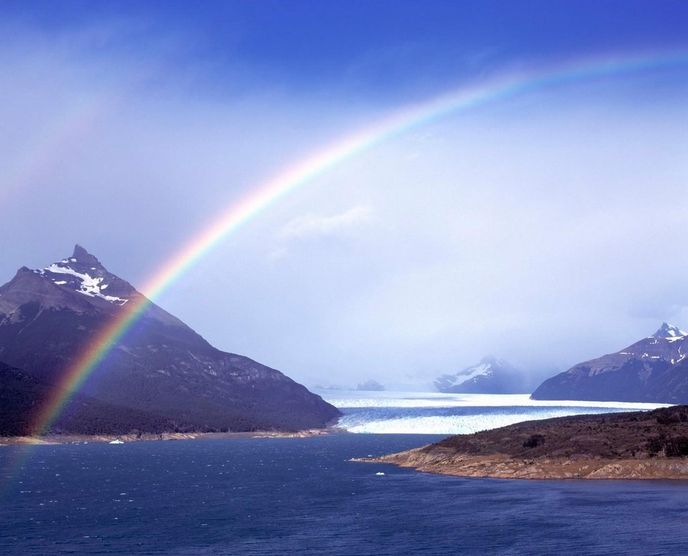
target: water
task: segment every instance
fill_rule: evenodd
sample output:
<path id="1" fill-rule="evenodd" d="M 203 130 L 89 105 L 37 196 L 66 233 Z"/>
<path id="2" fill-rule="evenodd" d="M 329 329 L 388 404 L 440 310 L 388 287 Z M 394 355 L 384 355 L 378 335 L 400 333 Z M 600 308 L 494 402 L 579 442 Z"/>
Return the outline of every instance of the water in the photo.
<path id="1" fill-rule="evenodd" d="M 344 434 L 303 439 L 237 439 L 47 446 L 36 446 L 9 483 L 5 482 L 0 509 L 0 554 L 279 554 L 288 553 L 333 555 L 452 554 L 655 554 L 688 552 L 688 482 L 613 482 L 515 481 L 468 479 L 429 475 L 378 464 L 354 463 L 348 459 L 404 449 L 437 440 L 438 436 Z M 21 447 L 0 448 L 0 470 L 18 455 Z"/>
<path id="2" fill-rule="evenodd" d="M 350 462 L 350 458 L 394 452 L 433 442 L 445 437 L 428 433 L 471 432 L 527 419 L 649 407 L 633 404 L 570 402 L 533 402 L 525 396 L 492 396 L 397 393 L 324 392 L 344 413 L 341 425 L 356 433 L 301 439 L 235 439 L 0 448 L 0 554 L 237 554 L 395 555 L 400 554 L 637 554 L 688 553 L 688 482 L 613 482 L 515 481 L 468 479 L 429 475 L 385 465 Z M 372 434 L 368 432 L 393 432 L 398 434 Z"/>
<path id="3" fill-rule="evenodd" d="M 321 391 L 321 395 L 328 401 L 338 407 L 345 414 L 338 425 L 352 433 L 398 434 L 467 434 L 529 420 L 544 419 L 571 415 L 651 409 L 667 405 L 660 404 L 614 402 L 550 401 L 531 400 L 528 395 L 499 395 L 449 394 L 418 392 L 368 392 L 346 391 Z"/>

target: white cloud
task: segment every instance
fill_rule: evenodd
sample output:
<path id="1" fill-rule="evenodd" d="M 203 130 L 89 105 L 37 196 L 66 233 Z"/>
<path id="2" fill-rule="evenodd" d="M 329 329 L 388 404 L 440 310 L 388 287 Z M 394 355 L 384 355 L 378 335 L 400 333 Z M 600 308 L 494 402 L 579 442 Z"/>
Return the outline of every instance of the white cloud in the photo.
<path id="1" fill-rule="evenodd" d="M 279 233 L 279 239 L 287 240 L 340 236 L 349 234 L 370 222 L 372 213 L 371 206 L 356 206 L 338 214 L 326 216 L 312 214 L 295 218 L 288 222 Z"/>

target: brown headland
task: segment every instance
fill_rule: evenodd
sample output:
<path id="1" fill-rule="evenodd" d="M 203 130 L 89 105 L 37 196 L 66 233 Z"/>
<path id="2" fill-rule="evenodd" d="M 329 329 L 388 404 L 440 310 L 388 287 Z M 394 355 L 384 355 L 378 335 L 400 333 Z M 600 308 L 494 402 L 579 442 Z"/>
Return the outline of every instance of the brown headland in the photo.
<path id="1" fill-rule="evenodd" d="M 688 479 L 688 406 L 684 405 L 650 411 L 574 416 L 527 422 L 473 434 L 452 436 L 438 443 L 365 461 L 389 463 L 426 472 L 460 476 L 525 479 Z"/>

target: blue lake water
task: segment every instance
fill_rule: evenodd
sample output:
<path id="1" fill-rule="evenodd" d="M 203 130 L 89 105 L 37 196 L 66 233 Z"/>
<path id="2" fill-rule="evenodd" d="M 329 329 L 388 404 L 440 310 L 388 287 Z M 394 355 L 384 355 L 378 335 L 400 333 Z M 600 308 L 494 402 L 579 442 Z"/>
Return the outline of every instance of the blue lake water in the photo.
<path id="1" fill-rule="evenodd" d="M 302 439 L 237 439 L 46 446 L 34 447 L 18 468 L 16 462 L 25 448 L 0 447 L 0 484 L 0 554 L 271 554 L 379 555 L 414 554 L 688 554 L 688 482 L 635 482 L 515 481 L 467 479 L 422 474 L 385 465 L 348 462 L 351 457 L 381 454 L 413 447 L 441 438 L 429 435 L 399 435 L 344 434 Z"/>

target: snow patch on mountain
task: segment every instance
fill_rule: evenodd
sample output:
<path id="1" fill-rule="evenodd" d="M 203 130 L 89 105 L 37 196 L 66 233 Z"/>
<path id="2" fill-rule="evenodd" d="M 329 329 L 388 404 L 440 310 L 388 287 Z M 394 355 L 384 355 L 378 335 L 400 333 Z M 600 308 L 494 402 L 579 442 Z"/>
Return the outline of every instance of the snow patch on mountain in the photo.
<path id="1" fill-rule="evenodd" d="M 493 375 L 494 371 L 492 362 L 486 361 L 481 361 L 478 365 L 472 366 L 460 371 L 453 375 L 446 375 L 449 377 L 448 384 L 452 386 L 457 386 L 465 382 L 481 376 L 487 377 Z"/>
<path id="2" fill-rule="evenodd" d="M 477 364 L 457 372 L 440 376 L 434 382 L 436 389 L 441 392 L 493 393 L 520 393 L 528 391 L 528 387 L 526 377 L 523 372 L 516 368 L 506 361 L 489 356 L 484 358 Z"/>
<path id="3" fill-rule="evenodd" d="M 75 285 L 78 292 L 89 297 L 97 297 L 114 304 L 121 305 L 127 304 L 128 300 L 115 296 L 106 295 L 102 293 L 110 284 L 103 284 L 104 278 L 92 276 L 86 273 L 82 273 L 68 266 L 68 261 L 63 260 L 59 263 L 54 263 L 44 269 L 37 271 L 44 276 L 48 275 L 56 285 L 64 286 L 68 284 L 68 281 L 49 275 L 60 275 L 60 278 L 66 275 L 76 278 L 77 282 Z M 76 261 L 76 259 L 69 259 L 69 261 Z"/>

